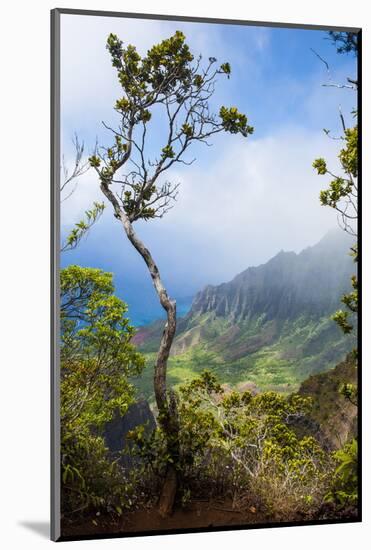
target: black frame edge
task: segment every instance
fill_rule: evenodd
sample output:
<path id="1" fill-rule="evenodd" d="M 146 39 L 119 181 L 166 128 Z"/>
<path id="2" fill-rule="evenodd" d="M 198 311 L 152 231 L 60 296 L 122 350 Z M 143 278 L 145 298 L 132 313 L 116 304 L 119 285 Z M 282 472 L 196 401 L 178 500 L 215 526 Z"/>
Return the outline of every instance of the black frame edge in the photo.
<path id="1" fill-rule="evenodd" d="M 175 21 L 199 23 L 224 24 L 272 27 L 295 28 L 314 30 L 326 30 L 341 31 L 358 32 L 361 27 L 352 27 L 325 25 L 308 24 L 259 21 L 217 18 L 195 16 L 167 15 L 146 13 L 124 12 L 97 10 L 90 10 L 70 8 L 56 8 L 59 14 L 91 16 L 110 17 L 131 18 L 150 19 L 154 20 Z"/>
<path id="2" fill-rule="evenodd" d="M 357 100 L 358 142 L 358 214 L 357 226 L 358 266 L 357 274 L 359 299 L 358 304 L 357 341 L 358 363 L 358 415 L 357 419 L 358 451 L 358 508 L 359 520 L 362 521 L 363 496 L 362 487 L 362 418 L 363 414 L 362 405 L 362 373 L 363 361 L 362 338 L 362 299 L 363 291 L 362 268 L 363 253 L 362 248 L 362 200 L 363 196 L 362 187 L 363 183 L 362 174 L 362 76 L 362 29 L 359 29 L 357 39 L 358 50 L 357 55 L 357 78 L 358 82 L 357 93 Z"/>
<path id="3" fill-rule="evenodd" d="M 59 542 L 64 542 L 84 540 L 96 540 L 115 539 L 120 538 L 124 539 L 140 537 L 149 537 L 167 535 L 182 535 L 203 533 L 259 530 L 276 528 L 299 527 L 310 527 L 322 525 L 344 525 L 348 524 L 361 523 L 361 518 L 351 519 L 314 520 L 306 521 L 259 523 L 247 525 L 235 525 L 217 526 L 202 528 L 201 527 L 184 529 L 168 529 L 145 531 L 128 532 L 106 533 L 99 533 L 76 536 L 65 535 L 60 537 Z"/>
<path id="4" fill-rule="evenodd" d="M 51 270 L 50 276 L 51 284 L 51 325 L 50 346 L 51 356 L 50 375 L 51 383 L 50 440 L 51 444 L 50 493 L 51 506 L 50 511 L 50 538 L 54 541 L 60 540 L 61 533 L 60 522 L 60 414 L 59 407 L 60 403 L 59 396 L 59 345 L 57 337 L 59 332 L 59 221 L 60 195 L 59 191 L 60 165 L 60 10 L 54 8 L 51 12 L 51 37 L 50 41 L 51 85 L 50 93 L 51 111 L 50 136 L 51 179 L 50 186 L 51 206 L 50 204 L 51 226 L 50 240 Z"/>

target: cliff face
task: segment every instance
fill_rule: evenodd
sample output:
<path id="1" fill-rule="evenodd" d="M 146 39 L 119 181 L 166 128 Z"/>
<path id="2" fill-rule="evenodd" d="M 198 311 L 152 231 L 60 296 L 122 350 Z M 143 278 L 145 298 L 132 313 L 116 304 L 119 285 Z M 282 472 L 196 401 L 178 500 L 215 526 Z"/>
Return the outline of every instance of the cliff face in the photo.
<path id="1" fill-rule="evenodd" d="M 144 425 L 147 436 L 155 429 L 156 425 L 155 419 L 147 401 L 144 399 L 140 399 L 131 405 L 130 405 L 125 415 L 121 416 L 118 412 L 111 421 L 106 423 L 104 430 L 104 437 L 106 445 L 113 459 L 119 459 L 122 465 L 126 467 L 130 467 L 135 463 L 135 459 L 127 453 L 122 452 L 128 444 L 129 448 L 131 444 L 127 439 L 127 434 L 139 425 Z"/>
<path id="2" fill-rule="evenodd" d="M 255 267 L 250 267 L 229 282 L 214 286 L 209 285 L 195 296 L 190 312 L 183 318 L 178 319 L 177 334 L 172 346 L 169 376 L 174 372 L 174 382 L 200 372 L 204 368 L 209 368 L 221 377 L 222 382 L 237 384 L 243 382 L 252 382 L 261 390 L 292 392 L 310 375 L 326 371 L 336 366 L 355 347 L 356 334 L 345 336 L 336 324 L 331 319 L 331 315 L 341 307 L 341 296 L 350 290 L 350 278 L 356 271 L 356 265 L 349 253 L 354 240 L 339 229 L 329 233 L 317 244 L 298 253 L 282 251 L 265 264 Z M 157 322 L 136 334 L 136 342 L 144 352 L 157 352 L 164 324 Z"/>
<path id="3" fill-rule="evenodd" d="M 340 363 L 333 369 L 327 372 L 311 376 L 303 382 L 299 390 L 299 394 L 304 396 L 311 397 L 313 401 L 313 409 L 311 413 L 311 417 L 318 425 L 317 433 L 310 434 L 321 439 L 329 449 L 339 449 L 353 438 L 357 436 L 357 415 L 358 409 L 355 404 L 344 397 L 339 390 L 341 386 L 345 383 L 351 384 L 357 386 L 357 364 L 350 353 L 345 360 Z"/>
<path id="4" fill-rule="evenodd" d="M 348 252 L 352 242 L 347 235 L 340 231 L 329 232 L 317 245 L 303 250 L 300 254 L 282 251 L 264 265 L 249 268 L 235 277 L 232 281 L 216 286 L 208 286 L 196 295 L 190 312 L 187 316 L 188 320 L 206 313 L 212 313 L 219 317 L 225 317 L 236 323 L 264 315 L 265 320 L 295 319 L 304 313 L 310 316 L 321 316 L 333 312 L 339 305 L 339 298 L 349 287 L 349 278 L 356 268 Z"/>

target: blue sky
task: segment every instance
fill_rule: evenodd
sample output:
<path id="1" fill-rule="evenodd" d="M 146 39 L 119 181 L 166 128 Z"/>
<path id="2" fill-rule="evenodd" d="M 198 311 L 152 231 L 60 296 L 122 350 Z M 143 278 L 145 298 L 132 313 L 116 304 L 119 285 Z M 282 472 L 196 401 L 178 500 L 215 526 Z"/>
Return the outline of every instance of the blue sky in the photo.
<path id="1" fill-rule="evenodd" d="M 318 156 L 325 156 L 336 172 L 339 143 L 324 136 L 323 128 L 329 129 L 336 135 L 340 135 L 339 105 L 350 124 L 350 112 L 356 105 L 355 93 L 351 90 L 322 85 L 344 83 L 347 76 L 356 77 L 356 60 L 351 56 L 338 55 L 323 31 L 261 27 L 155 21 L 70 15 L 62 15 L 62 148 L 67 164 L 73 161 L 72 136 L 76 131 L 90 151 L 97 137 L 101 144 L 109 144 L 110 137 L 101 125 L 102 119 L 114 125 L 118 120 L 112 106 L 121 93 L 105 47 L 106 36 L 113 31 L 125 42 L 135 44 L 142 55 L 153 44 L 179 30 L 183 31 L 194 54 L 202 53 L 203 57 L 215 56 L 219 62 L 229 61 L 232 68 L 231 80 L 221 79 L 212 102 L 215 112 L 222 105 L 235 105 L 247 115 L 256 132 L 246 140 L 229 134 L 216 136 L 211 147 L 199 145 L 189 155 L 198 159 L 192 166 L 174 166 L 166 178 L 181 184 L 178 202 L 164 219 L 137 223 L 137 231 L 153 252 L 170 292 L 178 298 L 191 296 L 208 283 L 215 284 L 228 280 L 248 266 L 263 263 L 282 249 L 298 251 L 318 241 L 326 231 L 337 225 L 333 211 L 319 206 L 318 193 L 327 181 L 315 175 L 310 163 Z M 131 247 L 108 205 L 105 214 L 77 250 L 62 255 L 62 264 L 75 263 L 97 267 L 114 272 L 118 292 L 129 304 L 133 319 L 138 323 L 158 314 L 156 296 L 142 260 Z M 102 200 L 95 174 L 89 172 L 80 179 L 76 192 L 62 204 L 62 235 L 94 200 Z M 152 144 L 148 154 L 154 154 L 160 133 L 154 122 Z M 331 73 L 311 50 L 315 50 L 329 65 Z"/>

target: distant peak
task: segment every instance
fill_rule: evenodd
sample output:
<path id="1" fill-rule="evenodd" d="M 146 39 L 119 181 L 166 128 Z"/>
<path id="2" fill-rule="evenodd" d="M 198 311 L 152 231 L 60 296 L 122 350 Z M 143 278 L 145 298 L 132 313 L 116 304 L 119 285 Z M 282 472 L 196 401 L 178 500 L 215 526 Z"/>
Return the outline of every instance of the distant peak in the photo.
<path id="1" fill-rule="evenodd" d="M 325 233 L 325 235 L 319 240 L 318 244 L 322 243 L 331 242 L 352 242 L 356 240 L 356 237 L 351 235 L 339 227 L 334 227 Z"/>
<path id="2" fill-rule="evenodd" d="M 316 317 L 329 314 L 338 306 L 340 297 L 349 286 L 349 279 L 354 270 L 354 263 L 347 252 L 352 244 L 352 238 L 340 229 L 334 229 L 326 233 L 319 242 L 299 252 L 281 250 L 267 262 L 255 267 L 250 267 L 236 276 L 229 282 L 214 286 L 209 285 L 202 291 L 198 293 L 192 305 L 190 317 L 196 313 L 213 313 L 220 317 L 239 319 L 249 319 L 263 315 L 267 319 L 292 319 L 304 314 Z"/>
<path id="3" fill-rule="evenodd" d="M 281 249 L 276 255 L 271 258 L 271 260 L 272 260 L 279 257 L 288 256 L 295 256 L 297 255 L 296 252 L 292 251 L 286 251 L 283 249 Z"/>

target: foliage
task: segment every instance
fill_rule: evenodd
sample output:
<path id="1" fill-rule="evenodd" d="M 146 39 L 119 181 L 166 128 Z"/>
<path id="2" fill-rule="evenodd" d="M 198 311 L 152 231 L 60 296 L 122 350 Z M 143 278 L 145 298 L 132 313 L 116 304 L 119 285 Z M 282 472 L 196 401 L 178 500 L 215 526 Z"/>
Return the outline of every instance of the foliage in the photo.
<path id="1" fill-rule="evenodd" d="M 341 395 L 351 403 L 356 406 L 357 406 L 358 400 L 358 388 L 355 384 L 349 383 L 343 383 L 340 388 L 339 391 Z"/>
<path id="2" fill-rule="evenodd" d="M 332 318 L 338 324 L 345 334 L 349 334 L 353 329 L 353 324 L 350 323 L 349 319 L 351 315 L 357 313 L 358 309 L 358 282 L 356 276 L 352 276 L 351 281 L 353 291 L 343 295 L 341 301 L 345 304 L 349 311 L 339 310 L 334 314 Z"/>
<path id="3" fill-rule="evenodd" d="M 84 142 L 80 142 L 76 133 L 74 136 L 73 143 L 75 150 L 75 158 L 72 173 L 70 173 L 63 159 L 63 175 L 60 187 L 60 192 L 61 202 L 68 200 L 76 190 L 78 183 L 78 179 L 90 169 L 90 163 L 84 159 Z M 86 236 L 93 225 L 98 221 L 102 214 L 105 207 L 104 203 L 94 202 L 92 207 L 85 211 L 84 218 L 75 224 L 74 228 L 70 232 L 61 248 L 61 253 L 76 248 L 84 236 Z"/>
<path id="4" fill-rule="evenodd" d="M 100 429 L 113 415 L 117 409 L 123 415 L 134 398 L 134 389 L 128 380 L 129 376 L 138 375 L 144 366 L 142 357 L 131 343 L 134 331 L 126 317 L 127 305 L 113 295 L 112 275 L 97 269 L 70 266 L 61 271 L 61 406 L 62 513 L 68 517 L 83 511 L 104 509 L 118 513 L 128 502 L 128 495 L 133 487 L 122 473 L 118 464 L 109 460 Z"/>
<path id="5" fill-rule="evenodd" d="M 98 516 L 102 513 L 107 513 L 116 516 L 120 516 L 124 510 L 131 508 L 138 499 L 137 486 L 138 482 L 134 472 L 126 473 L 117 461 L 112 461 L 109 457 L 102 437 L 93 434 L 91 429 L 84 425 L 80 425 L 78 429 L 70 425 L 67 430 L 63 430 L 61 443 L 62 457 L 62 493 L 61 506 L 62 518 L 73 520 L 84 514 L 93 513 Z"/>
<path id="6" fill-rule="evenodd" d="M 104 203 L 94 202 L 92 208 L 85 211 L 85 217 L 75 224 L 74 228 L 70 232 L 67 237 L 65 242 L 62 246 L 61 251 L 62 252 L 75 249 L 81 241 L 83 237 L 85 237 L 91 228 L 97 221 L 103 213 L 105 207 Z"/>
<path id="7" fill-rule="evenodd" d="M 206 143 L 211 136 L 223 131 L 246 137 L 253 132 L 253 127 L 248 124 L 247 117 L 235 107 L 221 107 L 218 116 L 210 111 L 209 100 L 215 91 L 216 77 L 223 75 L 231 77 L 231 65 L 227 62 L 217 66 L 217 59 L 211 56 L 203 66 L 201 55 L 195 59 L 182 32 L 176 31 L 174 35 L 155 45 L 142 57 L 133 45 L 124 46 L 122 41 L 113 33 L 108 36 L 107 45 L 123 94 L 116 102 L 115 109 L 120 118 L 119 128 L 115 129 L 105 125 L 114 135 L 114 142 L 107 148 L 99 147 L 89 160 L 90 164 L 98 173 L 102 189 L 114 205 L 116 216 L 121 209 L 131 222 L 141 219 L 146 220 L 161 217 L 167 212 L 176 198 L 178 185 L 160 181 L 163 173 L 175 163 L 191 164 L 182 157 L 192 144 L 198 142 Z M 168 135 L 164 136 L 156 129 L 156 141 L 162 143 L 157 158 L 148 159 L 147 144 L 150 140 L 150 131 L 153 117 L 161 116 Z M 108 187 L 116 183 L 122 185 L 118 203 L 110 193 Z M 130 160 L 131 168 L 122 174 L 124 167 Z M 115 177 L 120 171 L 120 178 Z"/>
<path id="8" fill-rule="evenodd" d="M 330 182 L 328 189 L 321 191 L 320 196 L 321 204 L 335 209 L 340 215 L 341 222 L 344 230 L 353 236 L 357 237 L 358 207 L 358 126 L 346 127 L 343 115 L 340 111 L 343 133 L 341 140 L 345 143 L 338 155 L 343 174 L 338 176 L 329 171 L 325 160 L 321 158 L 314 161 L 313 166 L 317 171 L 319 175 L 329 175 L 333 178 Z M 342 448 L 334 453 L 334 458 L 337 464 L 330 489 L 324 499 L 342 507 L 346 505 L 356 505 L 358 500 L 358 449 L 357 440 L 353 439 Z M 358 311 L 358 285 L 357 278 L 354 274 L 351 279 L 352 291 L 343 295 L 341 300 L 348 310 L 338 310 L 332 317 L 346 335 L 351 333 L 354 327 L 350 320 Z M 356 32 L 340 32 L 330 31 L 329 36 L 337 47 L 337 53 L 353 53 L 356 57 L 358 53 L 358 37 Z M 355 384 L 343 381 L 338 388 L 340 394 L 353 405 L 357 406 L 358 389 Z M 357 243 L 350 250 L 356 262 L 358 254 Z M 346 361 L 353 361 L 356 366 L 356 350 L 352 357 L 348 357 Z M 358 88 L 358 81 L 348 78 L 348 82 Z M 352 114 L 356 116 L 356 110 Z"/>
<path id="9" fill-rule="evenodd" d="M 204 371 L 200 377 L 180 387 L 177 398 L 180 429 L 180 453 L 177 468 L 181 476 L 182 500 L 186 501 L 197 493 L 210 498 L 220 496 L 231 499 L 234 507 L 241 507 L 255 499 L 271 515 L 277 518 L 292 517 L 299 510 L 311 510 L 320 504 L 328 484 L 331 461 L 315 439 L 307 436 L 299 438 L 292 426 L 293 420 L 307 414 L 311 407 L 311 400 L 295 394 L 287 398 L 274 392 L 269 392 L 253 395 L 249 392 L 225 392 L 215 376 L 209 371 Z M 138 451 L 157 476 L 163 474 L 167 458 L 162 454 L 166 448 L 159 428 L 147 441 L 140 430 L 134 431 L 131 436 L 137 444 Z"/>
<path id="10" fill-rule="evenodd" d="M 351 128 L 345 128 L 343 139 L 345 143 L 338 156 L 343 173 L 341 176 L 333 174 L 328 168 L 325 159 L 319 158 L 313 162 L 313 166 L 317 171 L 319 175 L 330 175 L 333 179 L 329 182 L 329 188 L 320 192 L 320 201 L 323 206 L 328 206 L 336 210 L 340 215 L 341 221 L 345 230 L 351 234 L 355 234 L 354 220 L 357 220 L 357 189 L 358 163 L 358 129 L 357 125 Z"/>
<path id="11" fill-rule="evenodd" d="M 346 444 L 343 448 L 334 453 L 334 457 L 336 461 L 336 469 L 331 489 L 326 496 L 326 500 L 330 502 L 334 502 L 339 505 L 343 506 L 349 504 L 356 505 L 358 500 L 358 447 L 357 440 L 353 439 L 350 443 Z"/>
<path id="12" fill-rule="evenodd" d="M 322 205 L 332 207 L 338 214 L 338 222 L 346 232 L 355 237 L 357 236 L 358 207 L 358 124 L 351 127 L 346 127 L 344 117 L 340 111 L 340 116 L 344 134 L 339 138 L 345 143 L 338 153 L 342 174 L 337 175 L 330 171 L 324 158 L 318 158 L 313 162 L 313 166 L 319 175 L 328 175 L 332 178 L 327 189 L 320 191 L 320 201 Z M 347 308 L 346 310 L 339 310 L 333 315 L 333 319 L 345 334 L 349 334 L 354 328 L 350 318 L 358 312 L 358 292 L 357 277 L 353 276 L 351 280 L 353 291 L 343 295 L 341 300 Z M 339 32 L 331 31 L 329 35 L 336 45 L 338 53 L 347 53 L 352 52 L 356 55 L 358 54 L 357 33 L 351 32 Z M 357 261 L 357 243 L 350 249 L 355 261 Z M 357 81 L 348 78 L 348 81 L 357 86 Z M 324 130 L 326 134 L 330 134 L 328 130 Z M 357 115 L 355 110 L 352 115 Z"/>
<path id="13" fill-rule="evenodd" d="M 333 42 L 337 48 L 337 52 L 341 54 L 344 53 L 352 53 L 357 56 L 358 50 L 358 32 L 349 32 L 339 31 L 341 32 L 333 31 L 329 31 L 330 38 Z"/>

